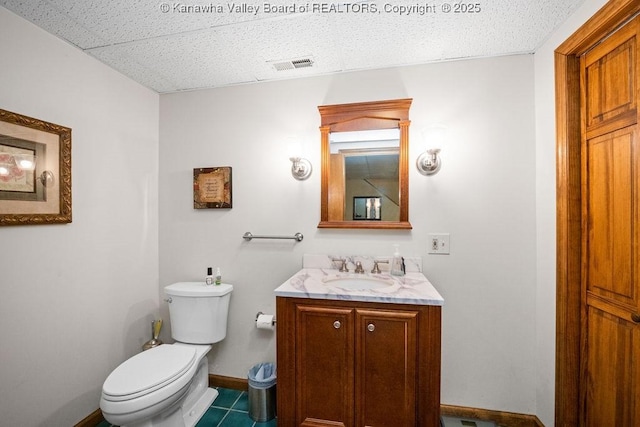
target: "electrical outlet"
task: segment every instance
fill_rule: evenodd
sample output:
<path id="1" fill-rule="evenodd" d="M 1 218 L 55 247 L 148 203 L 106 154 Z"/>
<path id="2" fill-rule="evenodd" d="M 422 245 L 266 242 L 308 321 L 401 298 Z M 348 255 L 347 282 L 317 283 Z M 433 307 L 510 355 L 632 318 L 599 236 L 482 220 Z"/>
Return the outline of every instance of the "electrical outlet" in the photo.
<path id="1" fill-rule="evenodd" d="M 449 233 L 429 233 L 428 238 L 429 254 L 450 254 L 450 237 Z"/>

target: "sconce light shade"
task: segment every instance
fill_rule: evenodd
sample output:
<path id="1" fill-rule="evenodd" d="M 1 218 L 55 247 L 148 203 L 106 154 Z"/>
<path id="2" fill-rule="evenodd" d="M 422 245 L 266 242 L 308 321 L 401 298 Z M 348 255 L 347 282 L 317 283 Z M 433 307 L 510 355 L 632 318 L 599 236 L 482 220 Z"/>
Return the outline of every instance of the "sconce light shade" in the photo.
<path id="1" fill-rule="evenodd" d="M 439 154 L 440 150 L 445 143 L 447 130 L 443 125 L 432 125 L 423 132 L 423 137 L 428 147 L 434 147 L 429 149 L 428 149 L 419 156 L 416 163 L 417 168 L 420 173 L 427 176 L 435 174 L 441 169 L 442 162 Z"/>
<path id="2" fill-rule="evenodd" d="M 293 177 L 297 180 L 306 180 L 311 174 L 312 170 L 312 166 L 309 160 L 303 158 L 297 157 L 291 157 L 290 160 L 292 163 L 291 172 Z"/>
<path id="3" fill-rule="evenodd" d="M 429 149 L 418 157 L 416 165 L 419 172 L 424 175 L 432 175 L 436 173 L 440 170 L 442 162 L 438 154 L 440 151 L 440 149 Z"/>

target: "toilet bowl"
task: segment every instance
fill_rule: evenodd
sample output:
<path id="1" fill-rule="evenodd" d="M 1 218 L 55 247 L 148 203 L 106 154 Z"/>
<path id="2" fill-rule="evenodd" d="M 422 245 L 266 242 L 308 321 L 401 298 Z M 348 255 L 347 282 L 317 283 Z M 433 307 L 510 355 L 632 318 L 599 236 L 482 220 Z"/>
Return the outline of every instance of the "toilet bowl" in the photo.
<path id="1" fill-rule="evenodd" d="M 209 286 L 199 282 L 182 282 L 165 287 L 165 292 L 168 296 L 172 336 L 177 342 L 173 344 L 164 344 L 135 355 L 121 364 L 108 376 L 103 385 L 100 405 L 104 418 L 112 424 L 124 427 L 193 427 L 217 397 L 218 391 L 208 387 L 208 365 L 207 354 L 212 347 L 208 344 L 222 340 L 226 335 L 226 323 L 230 294 L 233 288 L 229 285 Z"/>

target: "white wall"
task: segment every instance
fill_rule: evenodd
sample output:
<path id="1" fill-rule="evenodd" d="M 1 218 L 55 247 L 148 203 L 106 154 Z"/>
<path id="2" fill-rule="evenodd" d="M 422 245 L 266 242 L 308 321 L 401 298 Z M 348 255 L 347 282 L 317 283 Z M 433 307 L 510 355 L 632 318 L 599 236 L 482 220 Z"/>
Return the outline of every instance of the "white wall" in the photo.
<path id="1" fill-rule="evenodd" d="M 72 169 L 73 223 L 64 225 L 0 227 L 0 426 L 72 426 L 98 408 L 101 386 L 108 373 L 122 361 L 138 351 L 150 333 L 150 322 L 158 311 L 158 241 L 157 237 L 158 127 L 159 96 L 126 78 L 77 50 L 0 7 L 0 108 L 72 128 Z"/>
<path id="2" fill-rule="evenodd" d="M 533 55 L 525 55 L 417 66 L 275 82 L 160 96 L 160 286 L 179 280 L 202 280 L 207 266 L 221 266 L 224 281 L 234 284 L 227 339 L 215 346 L 210 358 L 213 373 L 243 378 L 253 363 L 275 360 L 275 334 L 253 328 L 257 311 L 274 312 L 273 290 L 300 268 L 303 253 L 390 255 L 393 243 L 400 243 L 403 255 L 422 256 L 425 272 L 444 297 L 442 403 L 534 414 L 536 406 L 535 338 L 536 256 L 535 164 Z M 410 210 L 411 231 L 318 230 L 320 203 L 319 105 L 411 97 Z M 233 208 L 229 210 L 194 210 L 192 199 L 193 167 L 232 166 Z M 448 127 L 449 144 L 442 148 L 443 168 L 432 178 L 420 175 L 413 165 L 426 146 L 419 129 L 439 123 Z M 294 135 L 301 141 L 303 154 L 311 160 L 316 170 L 308 181 L 299 182 L 291 177 L 286 143 Z M 427 233 L 451 232 L 451 256 L 427 255 Z M 304 234 L 304 241 L 244 241 L 241 237 L 246 230 L 258 234 Z"/>
<path id="3" fill-rule="evenodd" d="M 537 276 L 536 291 L 537 307 L 536 312 L 537 386 L 537 416 L 547 426 L 552 426 L 554 422 L 555 376 L 555 338 L 556 268 L 556 225 L 555 126 L 554 50 L 605 4 L 607 0 L 586 0 L 578 10 L 550 36 L 546 43 L 535 53 L 536 157 L 536 207 L 537 229 Z"/>

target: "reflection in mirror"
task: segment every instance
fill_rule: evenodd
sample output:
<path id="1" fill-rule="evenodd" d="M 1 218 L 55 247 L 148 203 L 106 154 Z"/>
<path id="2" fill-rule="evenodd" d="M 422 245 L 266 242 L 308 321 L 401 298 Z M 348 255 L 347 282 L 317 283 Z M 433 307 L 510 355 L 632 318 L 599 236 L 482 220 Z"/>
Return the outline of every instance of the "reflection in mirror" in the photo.
<path id="1" fill-rule="evenodd" d="M 321 207 L 319 228 L 411 229 L 408 198 L 409 111 L 412 100 L 408 98 L 394 100 L 318 106 L 321 117 Z"/>
<path id="2" fill-rule="evenodd" d="M 332 188 L 344 188 L 344 196 L 341 201 L 339 197 L 334 198 L 334 203 L 339 204 L 329 209 L 333 212 L 344 212 L 337 219 L 346 221 L 350 220 L 399 221 L 400 217 L 399 194 L 399 129 L 388 129 L 345 132 L 334 132 L 329 135 L 330 149 L 330 179 Z"/>
<path id="3" fill-rule="evenodd" d="M 353 197 L 353 220 L 381 220 L 381 197 Z"/>

